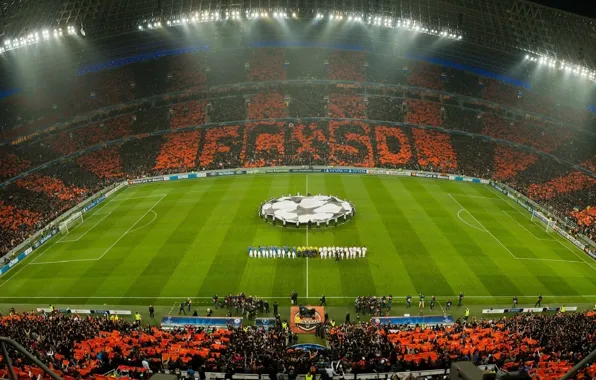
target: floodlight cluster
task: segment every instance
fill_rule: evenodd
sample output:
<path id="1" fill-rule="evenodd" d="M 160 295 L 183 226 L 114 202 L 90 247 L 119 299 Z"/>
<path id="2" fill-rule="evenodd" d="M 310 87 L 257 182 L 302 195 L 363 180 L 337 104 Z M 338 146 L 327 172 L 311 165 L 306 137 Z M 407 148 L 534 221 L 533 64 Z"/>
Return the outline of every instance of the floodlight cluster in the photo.
<path id="1" fill-rule="evenodd" d="M 365 23 L 369 25 L 388 28 L 398 28 L 437 36 L 450 39 L 459 40 L 463 39 L 462 35 L 455 31 L 443 29 L 443 30 L 428 27 L 419 22 L 408 19 L 395 19 L 391 17 L 376 15 L 369 15 L 348 13 L 336 11 L 331 11 L 326 14 L 320 12 L 315 14 L 315 19 L 318 20 L 328 19 L 334 21 L 340 21 L 345 19 L 348 22 L 352 22 Z"/>
<path id="2" fill-rule="evenodd" d="M 545 56 L 536 56 L 526 55 L 524 59 L 531 62 L 535 62 L 540 65 L 558 69 L 574 75 L 588 79 L 592 81 L 596 81 L 596 71 L 587 68 L 580 65 L 574 64 L 569 63 L 564 61 L 559 61 L 553 58 Z"/>
<path id="3" fill-rule="evenodd" d="M 40 43 L 50 40 L 52 37 L 56 39 L 63 37 L 64 35 L 62 28 L 57 28 L 52 31 L 45 29 L 40 32 L 38 31 L 34 31 L 24 36 L 12 39 L 5 39 L 0 46 L 0 54 L 9 51 Z M 73 26 L 67 26 L 67 35 L 77 35 L 77 29 Z"/>

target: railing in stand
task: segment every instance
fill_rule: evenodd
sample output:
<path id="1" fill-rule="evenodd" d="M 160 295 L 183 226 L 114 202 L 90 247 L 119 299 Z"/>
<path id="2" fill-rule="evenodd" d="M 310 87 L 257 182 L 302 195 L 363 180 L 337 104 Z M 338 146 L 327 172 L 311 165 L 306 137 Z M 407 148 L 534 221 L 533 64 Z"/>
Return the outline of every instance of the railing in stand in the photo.
<path id="1" fill-rule="evenodd" d="M 0 337 L 0 342 L 1 354 L 8 369 L 10 376 L 11 380 L 18 380 L 18 376 L 16 374 L 6 346 L 8 345 L 18 352 L 24 356 L 41 369 L 47 374 L 55 380 L 62 380 L 62 378 L 60 377 L 51 370 L 36 357 L 30 353 L 23 347 L 12 339 L 4 337 Z"/>

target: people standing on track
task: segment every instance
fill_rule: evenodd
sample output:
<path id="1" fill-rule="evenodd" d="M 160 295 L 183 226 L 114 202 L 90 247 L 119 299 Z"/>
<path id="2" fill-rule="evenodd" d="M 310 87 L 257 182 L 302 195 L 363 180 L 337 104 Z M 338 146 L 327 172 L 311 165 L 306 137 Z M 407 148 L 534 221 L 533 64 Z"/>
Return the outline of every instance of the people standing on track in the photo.
<path id="1" fill-rule="evenodd" d="M 151 319 L 154 319 L 155 317 L 154 308 L 151 304 L 149 307 L 149 315 Z"/>
<path id="2" fill-rule="evenodd" d="M 541 303 L 543 299 L 542 295 L 539 295 L 537 301 L 534 306 L 535 307 L 541 307 Z"/>
<path id="3" fill-rule="evenodd" d="M 187 316 L 185 309 L 185 302 L 183 301 L 180 302 L 179 314 L 180 316 L 183 312 L 185 316 L 186 314 Z"/>
<path id="4" fill-rule="evenodd" d="M 462 292 L 459 293 L 458 303 L 458 307 L 461 307 L 463 305 L 464 293 Z"/>
<path id="5" fill-rule="evenodd" d="M 324 294 L 323 294 L 320 300 L 320 306 L 327 306 L 326 303 L 326 298 Z"/>
<path id="6" fill-rule="evenodd" d="M 513 298 L 513 303 L 512 308 L 516 308 L 518 303 L 518 298 L 519 297 L 515 296 Z"/>

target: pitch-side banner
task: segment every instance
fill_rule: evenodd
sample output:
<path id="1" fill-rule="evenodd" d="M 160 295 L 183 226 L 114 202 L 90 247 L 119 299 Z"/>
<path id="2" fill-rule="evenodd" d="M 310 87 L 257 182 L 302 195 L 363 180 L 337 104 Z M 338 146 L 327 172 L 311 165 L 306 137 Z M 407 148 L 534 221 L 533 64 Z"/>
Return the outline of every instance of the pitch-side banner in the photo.
<path id="1" fill-rule="evenodd" d="M 189 326 L 215 327 L 226 328 L 229 326 L 236 328 L 242 326 L 242 318 L 213 317 L 171 316 L 164 316 L 162 319 L 162 328 L 167 329 Z"/>
<path id="2" fill-rule="evenodd" d="M 132 312 L 129 310 L 110 310 L 104 309 L 106 310 L 92 309 L 80 309 L 60 308 L 54 309 L 60 313 L 69 314 L 98 314 L 103 315 L 107 314 L 114 315 L 132 315 Z M 37 308 L 37 312 L 44 312 L 49 313 L 51 309 L 47 308 Z"/>

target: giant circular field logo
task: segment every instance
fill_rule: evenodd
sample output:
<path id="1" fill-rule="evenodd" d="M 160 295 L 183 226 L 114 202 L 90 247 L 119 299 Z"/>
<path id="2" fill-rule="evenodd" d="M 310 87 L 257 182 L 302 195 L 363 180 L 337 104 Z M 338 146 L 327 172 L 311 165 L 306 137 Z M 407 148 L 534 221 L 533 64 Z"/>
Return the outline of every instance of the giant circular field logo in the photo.
<path id="1" fill-rule="evenodd" d="M 334 196 L 320 195 L 313 196 L 309 195 L 304 196 L 300 195 L 290 196 L 275 198 L 261 204 L 259 211 L 262 218 L 269 222 L 287 225 L 298 225 L 314 224 L 327 226 L 340 224 L 352 219 L 355 209 L 351 203 Z"/>

